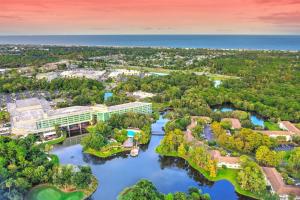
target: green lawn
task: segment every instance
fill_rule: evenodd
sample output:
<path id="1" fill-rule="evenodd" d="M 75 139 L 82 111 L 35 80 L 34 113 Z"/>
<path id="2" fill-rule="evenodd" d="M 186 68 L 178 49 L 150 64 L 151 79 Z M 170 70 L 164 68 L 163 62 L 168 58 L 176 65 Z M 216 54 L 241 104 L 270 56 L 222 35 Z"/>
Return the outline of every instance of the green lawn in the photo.
<path id="1" fill-rule="evenodd" d="M 85 153 L 96 156 L 102 158 L 106 158 L 116 154 L 119 153 L 126 151 L 130 151 L 128 149 L 122 148 L 115 148 L 111 149 L 108 151 L 98 151 L 90 148 L 84 151 L 84 153 Z"/>
<path id="2" fill-rule="evenodd" d="M 277 123 L 269 122 L 271 121 L 266 121 L 265 120 L 264 125 L 268 130 L 274 131 L 278 131 L 281 130 L 278 124 Z"/>
<path id="3" fill-rule="evenodd" d="M 181 158 L 185 159 L 189 164 L 191 166 L 198 171 L 203 175 L 209 180 L 212 181 L 227 180 L 233 184 L 235 188 L 235 191 L 239 193 L 240 194 L 257 199 L 264 199 L 259 195 L 255 194 L 249 191 L 246 191 L 241 188 L 239 183 L 237 182 L 236 178 L 239 171 L 240 170 L 232 169 L 228 169 L 218 168 L 217 176 L 215 177 L 211 177 L 208 172 L 204 170 L 198 166 L 190 160 L 188 160 L 185 158 L 181 157 Z M 166 154 L 165 154 L 159 151 L 159 148 L 157 148 L 156 151 L 158 154 L 166 156 L 179 157 L 180 157 L 177 153 L 178 152 L 174 152 Z"/>
<path id="4" fill-rule="evenodd" d="M 26 198 L 28 200 L 80 200 L 84 199 L 84 193 L 79 191 L 66 193 L 56 188 L 57 187 L 44 185 L 43 186 L 39 186 L 32 189 L 29 193 Z"/>
<path id="5" fill-rule="evenodd" d="M 43 144 L 53 145 L 58 144 L 62 142 L 66 139 L 66 135 L 67 136 L 65 132 L 64 132 L 62 136 L 53 140 L 48 141 Z"/>

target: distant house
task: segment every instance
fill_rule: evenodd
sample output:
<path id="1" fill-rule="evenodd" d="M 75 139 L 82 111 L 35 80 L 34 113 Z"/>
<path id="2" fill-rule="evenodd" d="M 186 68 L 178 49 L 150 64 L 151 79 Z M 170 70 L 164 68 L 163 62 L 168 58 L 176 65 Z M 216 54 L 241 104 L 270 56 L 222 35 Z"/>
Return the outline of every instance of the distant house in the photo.
<path id="1" fill-rule="evenodd" d="M 36 78 L 39 79 L 37 80 L 43 79 L 47 80 L 49 82 L 53 80 L 54 79 L 58 78 L 59 76 L 60 75 L 56 72 L 49 72 L 47 73 L 43 73 L 37 74 Z"/>
<path id="2" fill-rule="evenodd" d="M 292 133 L 296 134 L 300 134 L 300 131 L 295 125 L 288 121 L 282 121 L 280 122 L 279 123 L 279 127 L 283 130 L 285 130 Z"/>
<path id="3" fill-rule="evenodd" d="M 8 69 L 0 69 L 0 74 L 5 74 L 7 70 Z"/>
<path id="4" fill-rule="evenodd" d="M 224 121 L 229 121 L 231 123 L 232 127 L 230 128 L 235 129 L 241 129 L 242 128 L 241 124 L 239 120 L 235 118 L 225 118 L 221 120 Z"/>
<path id="5" fill-rule="evenodd" d="M 264 131 L 257 131 L 259 132 L 270 137 L 274 138 L 281 137 L 285 137 L 286 139 L 286 141 L 290 141 L 292 138 L 292 137 L 294 134 L 290 132 L 286 131 L 271 131 L 268 130 Z"/>
<path id="6" fill-rule="evenodd" d="M 263 172 L 264 172 L 267 183 L 270 186 L 273 193 L 277 193 L 279 196 L 281 200 L 287 200 L 289 199 L 289 195 L 294 195 L 296 198 L 296 200 L 300 200 L 300 187 L 296 186 L 287 185 L 285 184 L 281 175 L 275 168 L 266 167 L 262 167 Z"/>
<path id="7" fill-rule="evenodd" d="M 240 164 L 240 159 L 239 157 L 223 156 L 221 155 L 220 151 L 216 150 L 212 150 L 210 153 L 212 158 L 213 159 L 217 161 L 217 166 L 219 167 L 226 166 L 227 168 L 238 169 L 241 167 Z"/>
<path id="8" fill-rule="evenodd" d="M 132 96 L 138 98 L 139 99 L 150 98 L 154 96 L 155 96 L 155 94 L 141 91 L 136 91 L 132 93 Z"/>
<path id="9" fill-rule="evenodd" d="M 75 70 L 71 70 L 63 71 L 60 75 L 61 77 L 74 78 L 84 78 L 96 80 L 98 80 L 107 72 L 104 70 L 100 71 L 91 69 L 77 69 Z"/>

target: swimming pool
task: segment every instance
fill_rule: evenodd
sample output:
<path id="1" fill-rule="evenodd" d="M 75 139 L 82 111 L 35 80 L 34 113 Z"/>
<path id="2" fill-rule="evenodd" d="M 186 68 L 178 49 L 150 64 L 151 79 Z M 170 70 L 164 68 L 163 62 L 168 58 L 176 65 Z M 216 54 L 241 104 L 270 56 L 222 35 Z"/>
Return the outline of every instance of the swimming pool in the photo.
<path id="1" fill-rule="evenodd" d="M 134 137 L 136 133 L 137 132 L 139 132 L 137 130 L 127 129 L 127 136 L 130 137 Z"/>
<path id="2" fill-rule="evenodd" d="M 113 93 L 109 92 L 105 92 L 104 95 L 104 100 L 106 101 L 113 96 Z"/>

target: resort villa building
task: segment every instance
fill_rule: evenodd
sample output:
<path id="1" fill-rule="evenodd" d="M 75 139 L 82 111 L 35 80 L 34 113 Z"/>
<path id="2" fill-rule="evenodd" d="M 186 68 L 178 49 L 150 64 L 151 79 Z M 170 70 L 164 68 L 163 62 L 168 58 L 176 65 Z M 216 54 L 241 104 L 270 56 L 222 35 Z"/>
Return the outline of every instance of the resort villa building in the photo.
<path id="1" fill-rule="evenodd" d="M 240 159 L 239 157 L 223 156 L 221 155 L 220 151 L 216 150 L 215 150 L 210 151 L 210 152 L 212 159 L 216 160 L 217 162 L 217 167 L 227 166 L 225 167 L 229 168 L 234 169 L 239 169 L 241 167 L 240 164 Z"/>
<path id="2" fill-rule="evenodd" d="M 287 131 L 295 134 L 299 134 L 300 136 L 300 131 L 295 125 L 288 121 L 281 121 L 280 123 L 279 121 L 279 126 L 282 130 L 286 130 Z"/>
<path id="3" fill-rule="evenodd" d="M 288 200 L 290 195 L 295 197 L 296 200 L 300 200 L 300 187 L 296 186 L 288 185 L 285 184 L 281 175 L 275 168 L 267 167 L 262 167 L 263 172 L 264 172 L 267 183 L 271 188 L 271 191 L 278 194 L 281 200 Z"/>
<path id="4" fill-rule="evenodd" d="M 287 131 L 273 131 L 267 130 L 263 130 L 261 131 L 257 131 L 268 136 L 272 138 L 276 138 L 280 137 L 285 138 L 286 141 L 290 141 L 292 140 L 292 136 L 295 134 Z"/>
<path id="5" fill-rule="evenodd" d="M 64 130 L 66 130 L 69 136 L 76 134 L 80 134 L 86 130 L 84 129 L 92 123 L 99 121 L 105 121 L 115 114 L 121 114 L 131 112 L 148 114 L 152 113 L 152 103 L 134 102 L 112 106 L 101 105 L 87 106 L 75 106 L 64 108 L 54 109 L 50 106 L 49 102 L 44 99 L 32 98 L 28 98 L 30 99 L 18 100 L 14 103 L 8 103 L 7 108 L 11 118 L 11 133 L 20 136 L 25 136 L 29 134 L 42 134 L 45 136 L 55 134 L 55 127 L 57 126 Z"/>
<path id="6" fill-rule="evenodd" d="M 231 124 L 231 128 L 234 129 L 241 129 L 242 128 L 241 124 L 239 120 L 235 118 L 225 118 L 221 120 L 224 121 L 229 121 Z"/>
<path id="7" fill-rule="evenodd" d="M 270 137 L 276 138 L 279 137 L 285 138 L 286 141 L 291 141 L 293 136 L 296 135 L 300 135 L 300 131 L 295 125 L 288 121 L 282 121 L 278 123 L 281 130 L 282 131 L 272 131 L 268 130 L 264 131 L 258 131 Z"/>

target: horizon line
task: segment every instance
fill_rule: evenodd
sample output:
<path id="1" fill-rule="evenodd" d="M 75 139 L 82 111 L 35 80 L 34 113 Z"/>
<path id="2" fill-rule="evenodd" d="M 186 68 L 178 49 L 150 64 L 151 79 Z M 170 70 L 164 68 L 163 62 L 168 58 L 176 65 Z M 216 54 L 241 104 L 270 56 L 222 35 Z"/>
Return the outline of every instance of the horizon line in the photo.
<path id="1" fill-rule="evenodd" d="M 1 35 L 0 33 L 0 37 L 22 37 L 41 36 L 300 36 L 300 34 L 258 34 L 260 33 L 254 34 L 246 34 L 240 33 L 242 34 L 236 34 L 232 33 L 232 34 L 227 33 L 219 34 L 214 33 L 210 34 L 209 33 L 205 34 L 174 34 L 164 33 L 160 34 L 156 33 L 146 34 L 140 34 L 136 33 L 130 34 L 124 33 L 126 34 L 9 34 Z"/>

